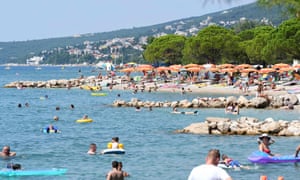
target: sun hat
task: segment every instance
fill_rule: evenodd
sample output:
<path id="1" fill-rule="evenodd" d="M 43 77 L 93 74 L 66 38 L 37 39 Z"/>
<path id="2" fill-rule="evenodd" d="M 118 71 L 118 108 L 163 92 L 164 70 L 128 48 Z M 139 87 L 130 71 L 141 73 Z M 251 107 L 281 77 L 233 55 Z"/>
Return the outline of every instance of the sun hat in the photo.
<path id="1" fill-rule="evenodd" d="M 267 134 L 265 133 L 260 136 L 259 137 L 260 141 L 261 140 L 266 137 L 267 138 L 270 140 L 272 138 Z"/>
<path id="2" fill-rule="evenodd" d="M 262 138 L 266 138 L 264 137 L 268 138 L 270 144 L 271 144 L 275 142 L 267 133 L 264 133 L 258 137 L 258 141 L 260 141 L 260 142 L 264 139 Z"/>

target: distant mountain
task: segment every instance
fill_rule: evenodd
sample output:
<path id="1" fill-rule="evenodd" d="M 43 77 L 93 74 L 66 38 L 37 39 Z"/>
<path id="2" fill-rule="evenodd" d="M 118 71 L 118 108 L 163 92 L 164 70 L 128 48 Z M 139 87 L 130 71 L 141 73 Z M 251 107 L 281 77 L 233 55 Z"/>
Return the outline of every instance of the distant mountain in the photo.
<path id="1" fill-rule="evenodd" d="M 7 42 L 0 42 L 0 64 L 9 63 L 25 63 L 27 58 L 29 58 L 35 55 L 39 55 L 43 52 L 49 52 L 53 49 L 64 48 L 71 46 L 81 46 L 85 41 L 94 42 L 108 41 L 116 38 L 125 38 L 132 37 L 135 39 L 141 39 L 142 37 L 155 36 L 159 36 L 163 34 L 180 34 L 188 36 L 195 34 L 201 29 L 211 24 L 216 24 L 227 27 L 230 27 L 235 24 L 244 19 L 269 22 L 276 26 L 286 19 L 282 16 L 281 9 L 278 7 L 267 9 L 260 7 L 255 3 L 246 5 L 226 10 L 197 17 L 193 17 L 176 20 L 160 24 L 145 27 L 141 27 L 128 29 L 124 29 L 108 32 L 88 34 L 67 37 L 25 41 Z M 136 42 L 143 44 L 144 42 Z"/>

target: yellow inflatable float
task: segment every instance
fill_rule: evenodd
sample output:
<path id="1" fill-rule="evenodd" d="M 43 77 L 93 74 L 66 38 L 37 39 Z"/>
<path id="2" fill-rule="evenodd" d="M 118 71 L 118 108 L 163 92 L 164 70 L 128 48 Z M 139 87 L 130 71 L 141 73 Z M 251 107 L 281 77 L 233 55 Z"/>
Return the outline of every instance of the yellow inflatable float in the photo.
<path id="1" fill-rule="evenodd" d="M 107 93 L 91 93 L 92 96 L 107 96 Z"/>
<path id="2" fill-rule="evenodd" d="M 89 118 L 87 119 L 79 119 L 75 121 L 78 123 L 89 123 L 93 122 L 93 120 Z"/>
<path id="3" fill-rule="evenodd" d="M 94 86 L 84 85 L 79 87 L 81 88 L 81 89 L 94 91 L 98 91 L 102 90 L 101 86 Z"/>

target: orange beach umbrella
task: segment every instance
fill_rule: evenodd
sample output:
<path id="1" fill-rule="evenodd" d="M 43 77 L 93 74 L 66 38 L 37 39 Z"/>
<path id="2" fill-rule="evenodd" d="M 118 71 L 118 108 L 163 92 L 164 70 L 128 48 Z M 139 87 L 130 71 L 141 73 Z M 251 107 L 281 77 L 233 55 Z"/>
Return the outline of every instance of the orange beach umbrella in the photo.
<path id="1" fill-rule="evenodd" d="M 241 64 L 236 66 L 235 65 L 235 69 L 242 69 L 251 68 L 253 67 L 249 64 Z"/>
<path id="2" fill-rule="evenodd" d="M 120 70 L 120 72 L 124 72 L 127 73 L 135 71 L 134 70 L 134 68 L 127 68 Z"/>
<path id="3" fill-rule="evenodd" d="M 279 64 L 274 64 L 272 68 L 277 69 L 275 68 L 280 68 L 278 69 L 283 68 L 287 68 L 291 66 L 289 64 L 281 63 L 277 63 Z"/>
<path id="4" fill-rule="evenodd" d="M 222 69 L 227 68 L 234 68 L 234 65 L 232 64 L 220 64 L 222 65 L 218 65 L 217 67 Z"/>
<path id="5" fill-rule="evenodd" d="M 260 69 L 259 72 L 259 73 L 264 74 L 271 73 L 269 72 L 274 72 L 277 70 L 270 68 L 262 68 L 264 69 Z"/>
<path id="6" fill-rule="evenodd" d="M 159 72 L 163 71 L 167 71 L 171 69 L 169 67 L 165 67 L 161 66 L 163 67 L 158 67 L 155 69 Z"/>

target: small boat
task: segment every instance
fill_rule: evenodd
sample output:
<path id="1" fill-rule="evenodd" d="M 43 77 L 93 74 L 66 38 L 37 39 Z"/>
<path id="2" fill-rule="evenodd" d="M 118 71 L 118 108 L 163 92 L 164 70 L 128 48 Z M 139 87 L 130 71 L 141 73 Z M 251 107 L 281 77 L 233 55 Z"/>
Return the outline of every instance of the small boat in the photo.
<path id="1" fill-rule="evenodd" d="M 123 149 L 105 149 L 100 153 L 103 154 L 125 154 L 125 150 Z"/>
<path id="2" fill-rule="evenodd" d="M 66 173 L 67 171 L 67 169 L 60 169 L 52 168 L 54 169 L 42 170 L 15 170 L 9 169 L 1 170 L 0 172 L 0 176 L 9 176 L 7 177 L 14 176 L 47 176 L 58 175 L 62 175 Z"/>
<path id="3" fill-rule="evenodd" d="M 79 119 L 75 121 L 78 123 L 89 123 L 93 122 L 93 120 L 89 118 L 87 119 Z"/>
<path id="4" fill-rule="evenodd" d="M 248 160 L 253 163 L 263 164 L 270 163 L 291 163 L 300 162 L 300 157 L 296 157 L 293 155 L 274 156 L 270 156 L 270 155 L 264 152 L 258 151 L 254 151 L 248 158 Z"/>

